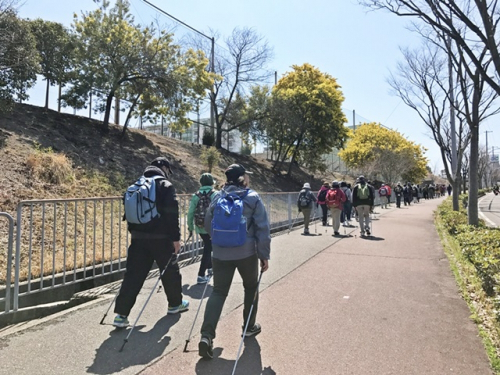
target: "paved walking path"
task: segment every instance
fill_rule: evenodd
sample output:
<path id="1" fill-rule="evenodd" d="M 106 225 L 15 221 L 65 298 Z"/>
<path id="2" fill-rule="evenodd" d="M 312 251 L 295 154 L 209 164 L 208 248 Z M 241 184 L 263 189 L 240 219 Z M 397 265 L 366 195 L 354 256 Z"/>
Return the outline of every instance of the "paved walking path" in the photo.
<path id="1" fill-rule="evenodd" d="M 258 320 L 264 329 L 260 335 L 246 340 L 236 374 L 463 374 L 478 375 L 491 373 L 487 357 L 475 326 L 469 318 L 469 310 L 461 298 L 433 225 L 433 211 L 442 200 L 438 199 L 399 209 L 378 210 L 380 214 L 373 224 L 373 238 L 360 239 L 358 229 L 351 228 L 341 240 L 331 237 L 332 227 L 312 226 L 313 236 L 301 236 L 299 230 L 273 238 L 270 269 L 262 278 Z M 110 325 L 113 315 L 108 316 L 106 326 L 98 324 L 112 296 L 39 321 L 17 326 L 0 332 L 0 374 L 113 374 L 231 374 L 239 344 L 242 320 L 242 287 L 240 277 L 236 276 L 219 324 L 215 344 L 215 358 L 211 361 L 200 360 L 197 351 L 202 314 L 198 318 L 187 354 L 182 352 L 204 287 L 195 285 L 198 263 L 182 269 L 185 294 L 191 302 L 191 310 L 179 316 L 165 316 L 166 300 L 163 294 L 154 294 L 123 352 L 118 352 L 128 330 L 116 331 Z M 135 318 L 156 280 L 147 281 L 130 317 Z"/>

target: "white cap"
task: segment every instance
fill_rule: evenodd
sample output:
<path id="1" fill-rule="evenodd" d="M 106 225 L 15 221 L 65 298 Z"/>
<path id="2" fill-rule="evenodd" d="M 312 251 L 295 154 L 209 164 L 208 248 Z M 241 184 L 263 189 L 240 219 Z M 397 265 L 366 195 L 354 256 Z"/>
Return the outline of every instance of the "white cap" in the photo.
<path id="1" fill-rule="evenodd" d="M 306 183 L 303 185 L 303 189 L 311 189 L 311 188 L 309 183 Z"/>

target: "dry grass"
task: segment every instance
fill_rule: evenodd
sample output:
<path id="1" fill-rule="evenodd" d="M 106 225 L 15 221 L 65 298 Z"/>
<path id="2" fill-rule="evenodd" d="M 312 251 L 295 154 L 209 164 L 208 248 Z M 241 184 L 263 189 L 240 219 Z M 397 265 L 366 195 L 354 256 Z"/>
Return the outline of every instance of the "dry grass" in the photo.
<path id="1" fill-rule="evenodd" d="M 37 178 L 44 182 L 52 184 L 59 185 L 72 182 L 74 179 L 73 167 L 71 162 L 65 154 L 61 153 L 55 153 L 51 148 L 43 149 L 39 148 L 27 158 L 26 163 L 33 177 Z"/>

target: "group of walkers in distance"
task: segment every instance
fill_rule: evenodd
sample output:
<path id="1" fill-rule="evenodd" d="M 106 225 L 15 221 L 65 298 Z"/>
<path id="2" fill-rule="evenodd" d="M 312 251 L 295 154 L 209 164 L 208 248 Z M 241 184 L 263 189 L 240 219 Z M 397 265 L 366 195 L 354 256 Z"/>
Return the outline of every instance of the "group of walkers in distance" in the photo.
<path id="1" fill-rule="evenodd" d="M 188 240 L 195 232 L 203 242 L 203 252 L 198 271 L 196 283 L 206 286 L 213 277 L 213 289 L 206 305 L 198 349 L 199 355 L 207 360 L 213 358 L 213 341 L 216 336 L 216 328 L 236 270 L 243 280 L 244 299 L 242 339 L 259 334 L 262 328 L 256 321 L 258 306 L 258 290 L 262 275 L 269 267 L 271 237 L 268 216 L 264 205 L 258 193 L 249 188 L 251 173 L 239 164 L 232 164 L 225 171 L 226 181 L 219 192 L 214 188 L 216 182 L 210 173 L 203 173 L 200 178 L 200 187 L 191 197 L 188 213 Z M 162 282 L 168 303 L 167 314 L 179 314 L 189 309 L 189 302 L 182 297 L 182 279 L 177 259 L 182 247 L 178 202 L 175 189 L 169 178 L 173 174 L 168 159 L 159 156 L 145 169 L 142 176 L 128 188 L 123 198 L 125 217 L 131 237 L 123 283 L 116 297 L 114 326 L 120 328 L 129 326 L 128 317 L 132 308 L 154 262 L 158 265 L 160 273 L 157 283 Z M 329 226 L 328 214 L 332 217 L 333 236 L 339 236 L 340 226 L 351 227 L 351 218 L 358 220 L 361 236 L 371 236 L 370 215 L 373 211 L 376 193 L 372 184 L 363 176 L 359 176 L 353 186 L 345 181 L 324 182 L 316 195 L 312 193 L 310 183 L 305 183 L 297 198 L 298 211 L 304 215 L 304 235 L 309 235 L 311 219 L 321 206 L 321 218 L 323 226 Z M 446 185 L 426 185 L 422 188 L 409 182 L 403 185 L 399 183 L 393 188 L 383 182 L 378 189 L 381 208 L 388 208 L 394 194 L 397 207 L 401 208 L 401 199 L 407 205 L 418 202 L 422 192 L 424 199 L 432 199 L 437 194 L 446 194 Z M 143 310 L 132 325 L 133 330 Z"/>
<path id="2" fill-rule="evenodd" d="M 328 226 L 328 212 L 332 218 L 333 236 L 340 236 L 339 230 L 341 225 L 347 227 L 352 226 L 350 222 L 353 216 L 359 223 L 361 236 L 371 235 L 370 216 L 373 211 L 375 196 L 375 189 L 371 182 L 366 180 L 364 176 L 358 176 L 353 188 L 350 183 L 334 181 L 330 183 L 325 181 L 315 196 L 311 191 L 310 183 L 305 183 L 297 198 L 298 211 L 304 214 L 304 235 L 310 235 L 309 226 L 314 206 L 321 207 L 322 221 L 323 226 Z M 432 199 L 440 196 L 451 195 L 452 187 L 441 184 L 425 184 L 423 188 L 419 185 L 408 182 L 402 185 L 399 181 L 393 189 L 389 184 L 382 182 L 377 191 L 380 199 L 380 205 L 381 209 L 387 209 L 390 204 L 393 194 L 397 208 L 401 208 L 401 200 L 405 206 L 409 206 L 413 203 L 419 203 L 421 197 L 425 199 Z"/>
<path id="3" fill-rule="evenodd" d="M 210 173 L 201 174 L 199 190 L 192 195 L 188 213 L 188 223 L 189 239 L 195 231 L 203 241 L 203 253 L 197 277 L 197 284 L 207 284 L 213 277 L 213 289 L 206 305 L 198 348 L 200 356 L 206 359 L 213 359 L 213 341 L 216 336 L 216 329 L 236 269 L 243 280 L 244 298 L 242 337 L 254 336 L 261 332 L 261 327 L 256 321 L 258 306 L 258 287 L 262 273 L 268 270 L 270 255 L 270 227 L 265 207 L 258 193 L 249 188 L 249 172 L 242 165 L 232 164 L 225 170 L 226 182 L 220 191 L 214 190 L 215 180 Z M 129 248 L 125 276 L 116 300 L 114 326 L 118 328 L 127 327 L 129 314 L 155 260 L 161 272 L 160 277 L 168 303 L 167 314 L 176 314 L 189 310 L 189 301 L 183 299 L 181 277 L 177 257 L 181 248 L 179 218 L 179 206 L 174 187 L 168 178 L 173 174 L 168 159 L 160 156 L 148 166 L 139 180 L 129 187 L 124 197 L 125 215 L 131 235 L 131 244 Z"/>
<path id="4" fill-rule="evenodd" d="M 352 189 L 351 183 L 335 181 L 331 183 L 325 181 L 316 195 L 311 192 L 311 188 L 309 183 L 305 183 L 297 198 L 297 205 L 299 213 L 302 212 L 304 216 L 304 235 L 310 235 L 309 225 L 311 217 L 311 213 L 314 209 L 314 205 L 321 208 L 323 226 L 328 226 L 328 213 L 330 213 L 334 232 L 333 236 L 340 236 L 340 226 L 351 226 L 350 221 L 353 216 L 359 221 L 361 236 L 371 235 L 370 222 L 370 215 L 373 211 L 375 196 L 375 191 L 373 186 L 366 180 L 364 176 L 360 176 Z M 385 205 L 387 206 L 391 192 L 390 187 L 383 184 L 379 190 L 379 194 L 382 192 L 385 198 Z"/>

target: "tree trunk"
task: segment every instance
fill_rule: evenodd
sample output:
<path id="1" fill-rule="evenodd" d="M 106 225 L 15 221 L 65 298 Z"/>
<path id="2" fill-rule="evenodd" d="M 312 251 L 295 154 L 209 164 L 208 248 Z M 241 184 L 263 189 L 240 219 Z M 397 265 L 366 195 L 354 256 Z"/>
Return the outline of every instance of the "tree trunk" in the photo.
<path id="1" fill-rule="evenodd" d="M 49 97 L 50 85 L 50 81 L 48 78 L 47 81 L 46 92 L 45 109 L 48 109 L 49 105 Z"/>
<path id="2" fill-rule="evenodd" d="M 296 159 L 300 146 L 304 133 L 300 134 L 297 144 L 292 155 L 292 157 L 288 170 L 287 175 L 290 176 L 291 176 L 292 170 L 293 165 Z"/>
<path id="3" fill-rule="evenodd" d="M 133 111 L 136 105 L 141 94 L 138 94 L 134 99 L 128 112 L 124 125 L 121 136 L 124 137 Z M 162 129 L 163 127 L 163 116 L 162 118 Z"/>
<path id="4" fill-rule="evenodd" d="M 479 149 L 479 127 L 476 122 L 471 128 L 470 156 L 469 163 L 469 184 L 468 207 L 468 224 L 476 226 L 478 225 L 478 175 Z"/>
<path id="5" fill-rule="evenodd" d="M 58 97 L 58 111 L 60 114 L 61 110 L 61 102 L 62 90 L 62 86 L 63 85 L 59 84 Z"/>
<path id="6" fill-rule="evenodd" d="M 109 121 L 112 103 L 115 91 L 113 89 L 108 95 L 106 102 L 105 114 L 102 126 L 103 128 L 103 130 L 108 131 L 109 129 Z"/>
<path id="7" fill-rule="evenodd" d="M 219 124 L 217 121 L 216 123 L 216 145 L 215 145 L 217 149 L 221 149 L 222 147 L 222 133 L 223 129 L 222 128 L 222 124 Z"/>

